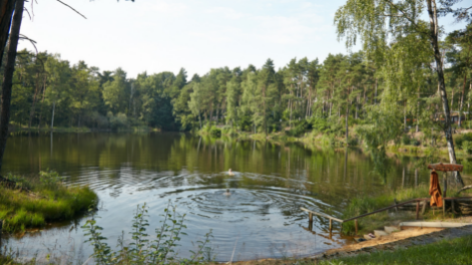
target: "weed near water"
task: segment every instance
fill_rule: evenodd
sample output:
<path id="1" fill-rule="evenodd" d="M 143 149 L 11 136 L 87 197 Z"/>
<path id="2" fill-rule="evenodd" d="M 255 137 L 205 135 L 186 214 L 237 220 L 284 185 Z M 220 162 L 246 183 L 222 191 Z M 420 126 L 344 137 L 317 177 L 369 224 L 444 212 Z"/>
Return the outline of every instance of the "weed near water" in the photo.
<path id="1" fill-rule="evenodd" d="M 72 218 L 78 214 L 86 211 L 91 207 L 96 206 L 98 199 L 97 195 L 88 187 L 68 187 L 63 184 L 59 175 L 53 171 L 41 171 L 39 177 L 34 178 L 30 178 L 15 176 L 10 174 L 5 177 L 6 181 L 0 182 L 0 220 L 3 220 L 3 231 L 11 233 L 25 230 L 27 228 L 40 227 L 51 221 L 67 220 Z M 10 185 L 5 184 L 10 182 Z"/>
<path id="2" fill-rule="evenodd" d="M 175 206 L 170 203 L 162 215 L 161 226 L 155 229 L 155 238 L 151 241 L 150 236 L 147 232 L 148 222 L 148 212 L 146 204 L 137 207 L 133 220 L 131 236 L 132 240 L 130 244 L 125 245 L 125 241 L 124 232 L 118 240 L 118 251 L 113 251 L 109 245 L 105 242 L 106 238 L 102 236 L 102 227 L 98 226 L 94 216 L 82 227 L 86 233 L 85 235 L 89 237 L 88 242 L 93 246 L 94 252 L 91 258 L 94 258 L 96 264 L 102 265 L 149 264 L 201 264 L 212 260 L 214 257 L 206 255 L 212 252 L 208 245 L 211 235 L 211 231 L 205 235 L 205 241 L 197 241 L 198 247 L 196 251 L 189 251 L 193 254 L 190 259 L 182 259 L 178 257 L 175 250 L 180 240 L 181 235 L 187 235 L 183 230 L 185 228 L 184 221 L 185 215 L 177 215 Z"/>
<path id="3" fill-rule="evenodd" d="M 353 198 L 348 205 L 343 213 L 343 219 L 347 219 L 393 205 L 395 200 L 400 202 L 416 198 L 421 198 L 428 197 L 429 186 L 425 185 L 420 185 L 416 187 L 405 188 L 397 190 L 386 190 L 377 196 L 366 196 Z M 392 217 L 386 212 L 382 212 L 359 219 L 359 226 L 360 232 L 376 229 L 385 225 L 388 225 L 387 221 L 391 220 L 392 218 L 396 219 L 401 218 L 411 218 L 407 213 L 402 216 L 396 215 Z M 355 231 L 354 222 L 348 222 L 343 225 L 344 232 L 351 234 Z"/>

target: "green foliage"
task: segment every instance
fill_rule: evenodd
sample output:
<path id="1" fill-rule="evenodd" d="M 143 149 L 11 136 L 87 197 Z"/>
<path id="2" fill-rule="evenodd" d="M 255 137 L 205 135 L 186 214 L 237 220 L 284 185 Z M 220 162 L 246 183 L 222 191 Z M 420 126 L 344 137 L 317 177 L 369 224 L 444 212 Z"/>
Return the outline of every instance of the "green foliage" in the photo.
<path id="1" fill-rule="evenodd" d="M 94 216 L 86 222 L 84 226 L 82 227 L 89 238 L 86 242 L 90 242 L 94 249 L 93 256 L 97 264 L 175 264 L 200 264 L 204 262 L 203 254 L 212 251 L 208 245 L 211 232 L 207 233 L 204 241 L 197 241 L 198 245 L 197 251 L 191 251 L 192 255 L 190 259 L 182 259 L 177 256 L 175 249 L 181 239 L 181 235 L 187 235 L 183 231 L 186 227 L 184 224 L 185 215 L 180 215 L 176 213 L 176 207 L 169 202 L 168 207 L 164 209 L 164 213 L 161 216 L 161 227 L 155 228 L 155 239 L 150 240 L 150 235 L 147 233 L 148 221 L 149 216 L 146 204 L 140 206 L 138 205 L 133 219 L 132 232 L 130 232 L 132 241 L 126 246 L 125 241 L 124 232 L 118 240 L 118 250 L 113 251 L 104 240 L 108 239 L 102 236 L 103 227 L 98 226 Z M 209 257 L 209 261 L 215 257 Z"/>
<path id="2" fill-rule="evenodd" d="M 462 144 L 462 148 L 466 153 L 470 155 L 471 153 L 472 155 L 472 141 L 464 141 Z"/>
<path id="3" fill-rule="evenodd" d="M 210 135 L 215 138 L 217 138 L 221 137 L 222 132 L 221 129 L 214 126 L 212 126 L 210 130 Z"/>
<path id="4" fill-rule="evenodd" d="M 402 136 L 401 141 L 403 145 L 409 145 L 411 142 L 411 140 L 409 136 L 405 134 L 405 135 Z"/>
<path id="5" fill-rule="evenodd" d="M 47 222 L 62 220 L 68 220 L 86 211 L 91 207 L 95 207 L 98 201 L 97 195 L 87 187 L 68 187 L 63 184 L 59 175 L 53 171 L 41 171 L 39 178 L 30 178 L 8 175 L 7 179 L 11 180 L 16 182 L 16 188 L 6 187 L 0 184 L 0 219 L 4 219 L 3 232 L 14 232 L 21 231 L 27 228 L 36 227 L 41 227 Z"/>
<path id="6" fill-rule="evenodd" d="M 308 122 L 305 120 L 301 120 L 303 121 L 296 122 L 296 124 L 294 128 L 292 128 L 288 131 L 286 131 L 287 135 L 292 136 L 296 136 L 296 137 L 300 136 L 309 130 L 312 129 L 312 125 Z"/>
<path id="7" fill-rule="evenodd" d="M 346 219 L 350 218 L 370 212 L 389 206 L 393 205 L 395 199 L 400 202 L 406 200 L 425 197 L 428 193 L 429 186 L 423 185 L 417 187 L 394 190 L 389 189 L 383 190 L 381 194 L 376 196 L 364 196 L 351 199 L 343 213 L 343 218 Z M 379 219 L 383 220 L 388 219 L 388 215 L 385 213 L 375 214 L 359 219 L 359 225 L 361 230 L 364 227 L 372 229 L 376 229 L 376 221 Z M 347 234 L 354 232 L 354 227 L 351 221 L 345 225 Z"/>
<path id="8" fill-rule="evenodd" d="M 406 264 L 429 264 L 433 265 L 452 264 L 469 264 L 472 260 L 472 236 L 468 235 L 463 237 L 452 239 L 445 239 L 441 241 L 424 245 L 413 246 L 406 248 L 401 248 L 391 251 L 380 251 L 367 254 L 362 254 L 352 257 L 341 258 L 333 260 L 319 262 L 318 264 L 325 265 L 341 265 L 350 264 L 375 265 Z"/>

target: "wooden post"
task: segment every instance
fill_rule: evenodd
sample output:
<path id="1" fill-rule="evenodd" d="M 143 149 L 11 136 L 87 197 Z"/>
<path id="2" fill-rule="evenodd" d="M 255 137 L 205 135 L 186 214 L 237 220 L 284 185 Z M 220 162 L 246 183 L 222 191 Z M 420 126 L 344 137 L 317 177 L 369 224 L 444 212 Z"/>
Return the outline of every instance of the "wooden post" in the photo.
<path id="1" fill-rule="evenodd" d="M 420 201 L 417 201 L 416 206 L 416 220 L 420 219 L 419 218 L 419 207 Z"/>
<path id="2" fill-rule="evenodd" d="M 443 197 L 443 214 L 445 217 L 446 211 L 446 202 L 445 198 L 447 193 L 447 176 L 445 173 L 444 178 L 444 182 L 443 180 L 444 184 Z"/>
<path id="3" fill-rule="evenodd" d="M 0 219 L 0 252 L 1 254 L 2 240 L 2 231 L 3 221 L 4 220 Z"/>
<path id="4" fill-rule="evenodd" d="M 355 219 L 355 235 L 359 234 L 358 233 L 358 221 L 359 220 Z"/>
<path id="5" fill-rule="evenodd" d="M 310 223 L 313 222 L 313 215 L 310 211 L 309 216 L 309 221 Z"/>
<path id="6" fill-rule="evenodd" d="M 329 219 L 329 231 L 332 232 L 332 219 Z"/>
<path id="7" fill-rule="evenodd" d="M 427 201 L 423 201 L 422 213 L 420 214 L 424 215 L 425 213 L 425 212 L 427 205 L 428 202 Z"/>

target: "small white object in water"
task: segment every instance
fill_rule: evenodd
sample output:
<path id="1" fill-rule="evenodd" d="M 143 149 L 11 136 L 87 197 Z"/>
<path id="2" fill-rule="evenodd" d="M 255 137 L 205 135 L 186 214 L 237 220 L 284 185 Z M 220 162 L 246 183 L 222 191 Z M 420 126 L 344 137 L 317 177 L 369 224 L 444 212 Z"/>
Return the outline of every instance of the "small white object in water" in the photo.
<path id="1" fill-rule="evenodd" d="M 224 195 L 229 196 L 231 195 L 231 193 L 229 189 L 227 189 L 225 193 L 224 194 Z"/>
<path id="2" fill-rule="evenodd" d="M 228 175 L 231 176 L 235 175 L 234 174 L 232 171 L 231 167 L 228 171 Z"/>

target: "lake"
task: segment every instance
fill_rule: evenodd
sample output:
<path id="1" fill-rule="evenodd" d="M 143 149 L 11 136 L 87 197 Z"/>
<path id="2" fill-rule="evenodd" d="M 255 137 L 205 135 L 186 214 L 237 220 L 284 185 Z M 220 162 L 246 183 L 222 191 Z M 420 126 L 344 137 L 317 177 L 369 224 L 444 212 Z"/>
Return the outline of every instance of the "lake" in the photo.
<path id="1" fill-rule="evenodd" d="M 219 140 L 203 138 L 186 134 L 168 133 L 125 134 L 115 133 L 56 134 L 19 135 L 10 136 L 6 150 L 3 172 L 25 175 L 36 175 L 40 170 L 53 169 L 63 176 L 67 185 L 88 185 L 97 192 L 100 199 L 97 222 L 103 227 L 110 246 L 114 247 L 123 230 L 128 239 L 133 215 L 138 205 L 147 204 L 150 217 L 150 234 L 154 236 L 154 228 L 160 227 L 161 215 L 170 202 L 176 206 L 178 214 L 185 214 L 186 235 L 180 242 L 179 253 L 184 257 L 190 257 L 189 250 L 195 250 L 199 241 L 211 230 L 211 253 L 207 253 L 218 261 L 241 260 L 264 258 L 302 257 L 353 242 L 351 237 L 340 235 L 337 222 L 332 233 L 328 231 L 328 219 L 315 217 L 312 232 L 308 228 L 308 214 L 299 209 L 302 207 L 339 217 L 349 201 L 356 196 L 377 193 L 385 188 L 399 189 L 429 182 L 429 173 L 424 165 L 420 165 L 413 159 L 390 159 L 376 162 L 356 149 L 329 149 L 311 150 L 299 144 L 278 144 L 248 140 Z M 28 257 L 53 253 L 54 257 L 84 262 L 92 252 L 81 227 L 90 216 L 85 216 L 76 220 L 59 224 L 52 224 L 39 232 L 31 232 L 9 238 L 7 245 Z M 230 190 L 231 195 L 225 195 L 226 188 Z M 230 167 L 235 175 L 227 174 Z"/>

